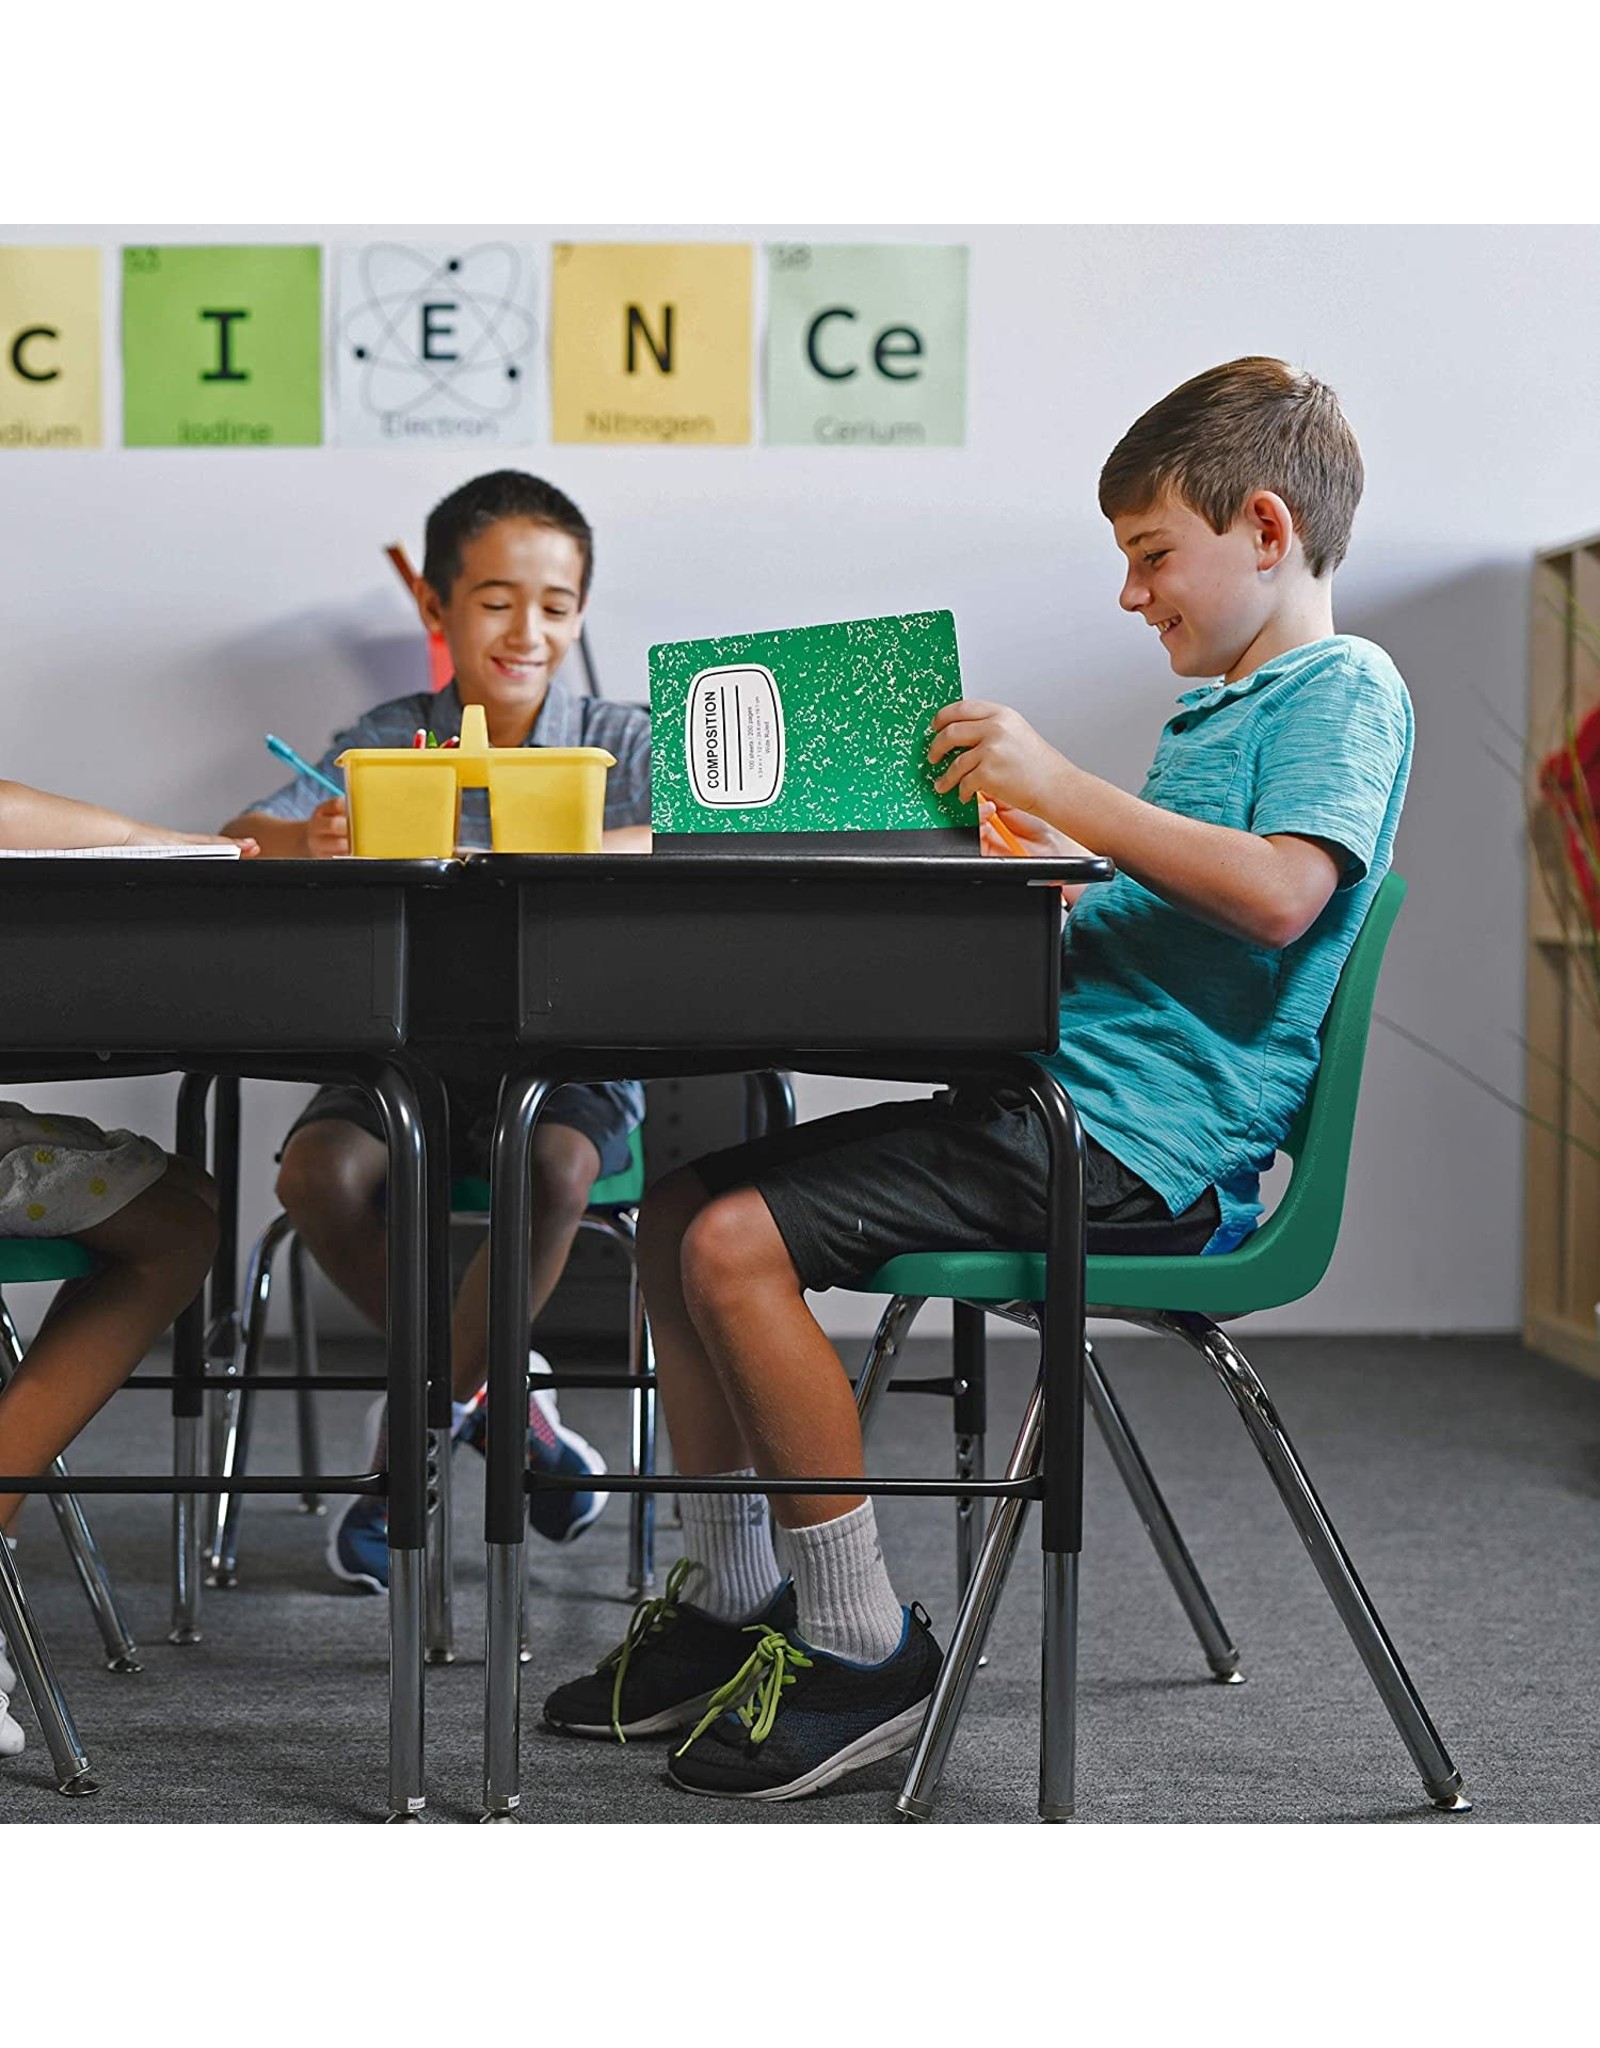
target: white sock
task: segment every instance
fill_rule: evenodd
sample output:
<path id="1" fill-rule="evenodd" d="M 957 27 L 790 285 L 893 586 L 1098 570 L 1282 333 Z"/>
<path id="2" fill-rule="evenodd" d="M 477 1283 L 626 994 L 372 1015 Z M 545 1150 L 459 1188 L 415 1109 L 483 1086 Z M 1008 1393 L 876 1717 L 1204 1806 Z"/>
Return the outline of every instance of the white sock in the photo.
<path id="1" fill-rule="evenodd" d="M 884 1565 L 871 1499 L 857 1509 L 822 1524 L 779 1531 L 784 1560 L 795 1581 L 799 1634 L 812 1646 L 856 1663 L 880 1663 L 898 1650 L 904 1630 L 904 1613 Z"/>
<path id="2" fill-rule="evenodd" d="M 744 1622 L 765 1610 L 783 1581 L 773 1549 L 770 1516 L 766 1496 L 758 1492 L 749 1494 L 686 1494 L 680 1495 L 685 1555 L 702 1567 L 684 1582 L 687 1601 L 719 1621 Z M 753 1469 L 720 1476 L 755 1479 Z"/>

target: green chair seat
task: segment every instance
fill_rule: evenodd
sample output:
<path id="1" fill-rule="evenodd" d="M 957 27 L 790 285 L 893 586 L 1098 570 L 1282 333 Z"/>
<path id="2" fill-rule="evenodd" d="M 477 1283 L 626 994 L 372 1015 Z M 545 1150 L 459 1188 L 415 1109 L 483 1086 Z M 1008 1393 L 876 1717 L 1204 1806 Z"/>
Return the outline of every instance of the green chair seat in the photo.
<path id="1" fill-rule="evenodd" d="M 628 1134 L 629 1162 L 615 1174 L 596 1180 L 590 1192 L 589 1207 L 618 1209 L 637 1206 L 644 1193 L 644 1165 L 641 1129 L 636 1128 Z M 482 1178 L 460 1178 L 452 1183 L 451 1201 L 453 1210 L 464 1213 L 487 1214 L 490 1204 L 490 1183 Z"/>
<path id="2" fill-rule="evenodd" d="M 86 1276 L 95 1270 L 95 1258 L 85 1247 L 71 1239 L 0 1239 L 0 1286 L 38 1281 L 51 1282 Z"/>
<path id="3" fill-rule="evenodd" d="M 1215 1318 L 1241 1315 L 1299 1300 L 1321 1282 L 1337 1241 L 1364 1053 L 1385 946 L 1407 888 L 1404 880 L 1392 871 L 1381 882 L 1353 944 L 1324 1023 L 1320 1064 L 1307 1101 L 1281 1148 L 1296 1162 L 1290 1186 L 1270 1218 L 1234 1252 L 1216 1255 L 1088 1255 L 1086 1298 L 1092 1309 L 1154 1311 L 1190 1310 Z M 1044 1257 L 1037 1253 L 937 1252 L 900 1255 L 851 1285 L 851 1291 L 990 1301 L 1040 1301 L 1044 1295 Z"/>

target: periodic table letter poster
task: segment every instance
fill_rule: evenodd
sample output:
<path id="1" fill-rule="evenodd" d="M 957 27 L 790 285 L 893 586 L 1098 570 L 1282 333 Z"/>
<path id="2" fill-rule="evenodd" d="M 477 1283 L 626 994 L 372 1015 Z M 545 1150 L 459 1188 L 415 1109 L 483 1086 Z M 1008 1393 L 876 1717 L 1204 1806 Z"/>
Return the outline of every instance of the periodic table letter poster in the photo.
<path id="1" fill-rule="evenodd" d="M 318 445 L 322 438 L 321 252 L 316 246 L 251 246 L 171 245 L 123 249 L 123 312 L 124 440 L 128 447 Z"/>
<path id="2" fill-rule="evenodd" d="M 744 244 L 557 244 L 554 253 L 552 297 L 552 404 L 554 441 L 592 443 L 745 444 L 751 439 L 752 250 Z"/>
<path id="3" fill-rule="evenodd" d="M 962 445 L 965 427 L 967 252 L 963 246 L 782 244 L 769 247 L 766 441 L 770 445 L 903 448 Z"/>
<path id="4" fill-rule="evenodd" d="M 98 447 L 101 443 L 101 355 L 100 254 L 96 248 L 0 247 L 0 450 Z"/>
<path id="5" fill-rule="evenodd" d="M 364 446 L 504 446 L 538 439 L 538 259 L 533 249 L 500 239 L 472 243 L 419 246 L 386 241 L 337 251 L 334 369 L 335 437 L 341 444 Z"/>

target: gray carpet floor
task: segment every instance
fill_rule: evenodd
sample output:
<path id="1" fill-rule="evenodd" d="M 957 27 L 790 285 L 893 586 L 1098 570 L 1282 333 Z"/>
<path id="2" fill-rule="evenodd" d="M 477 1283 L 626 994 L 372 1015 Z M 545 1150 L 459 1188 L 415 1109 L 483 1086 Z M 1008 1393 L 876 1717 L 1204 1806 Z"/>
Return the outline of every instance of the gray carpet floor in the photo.
<path id="1" fill-rule="evenodd" d="M 1259 1339 L 1250 1352 L 1477 1805 L 1469 1824 L 1591 1820 L 1600 1788 L 1600 1385 L 1530 1355 L 1508 1339 Z M 1094 1822 L 1459 1822 L 1435 1814 L 1224 1393 L 1180 1345 L 1134 1337 L 1106 1341 L 1100 1353 L 1235 1643 L 1249 1682 L 1215 1685 L 1096 1434 L 1090 1431 L 1082 1592 L 1078 1814 Z M 322 1561 L 326 1524 L 273 1497 L 248 1502 L 238 1588 L 205 1594 L 202 1644 L 167 1645 L 169 1506 L 164 1498 L 106 1498 L 88 1504 L 145 1657 L 141 1675 L 110 1675 L 47 1508 L 29 1507 L 19 1561 L 103 1790 L 94 1800 L 61 1800 L 26 1702 L 27 1752 L 0 1767 L 0 1822 L 374 1821 L 385 1790 L 386 1601 L 339 1588 Z M 824 1824 L 886 1821 L 900 1767 L 883 1763 L 804 1803 L 761 1807 L 690 1799 L 666 1782 L 660 1744 L 586 1744 L 542 1729 L 537 1706 L 548 1686 L 595 1663 L 623 1632 L 627 1513 L 621 1499 L 569 1549 L 529 1540 L 532 1664 L 526 1667 L 522 1747 L 526 1820 L 554 1823 Z M 1039 1559 L 1031 1524 L 945 1775 L 938 1816 L 947 1823 L 1028 1822 L 1036 1789 Z M 482 1779 L 482 1466 L 465 1450 L 455 1459 L 457 1662 L 428 1674 L 429 1817 L 473 1821 Z M 918 1597 L 945 1631 L 955 1610 L 950 1503 L 894 1500 L 880 1508 L 887 1559 L 903 1598 Z M 165 1395 L 123 1394 L 80 1441 L 72 1461 L 81 1471 L 164 1470 L 171 1449 Z M 888 1472 L 948 1470 L 949 1406 L 936 1399 L 889 1400 L 873 1463 Z M 994 1343 L 990 1469 L 1000 1466 L 1032 1370 L 1029 1344 Z M 616 1463 L 625 1459 L 627 1403 L 609 1392 L 572 1391 L 562 1411 Z M 360 1462 L 364 1396 L 322 1396 L 330 1470 Z M 293 1403 L 264 1401 L 257 1469 L 290 1469 Z M 327 1370 L 375 1365 L 377 1347 L 325 1346 Z M 940 1370 L 941 1347 L 912 1344 L 905 1371 Z M 663 1570 L 681 1545 L 670 1525 L 660 1543 Z"/>

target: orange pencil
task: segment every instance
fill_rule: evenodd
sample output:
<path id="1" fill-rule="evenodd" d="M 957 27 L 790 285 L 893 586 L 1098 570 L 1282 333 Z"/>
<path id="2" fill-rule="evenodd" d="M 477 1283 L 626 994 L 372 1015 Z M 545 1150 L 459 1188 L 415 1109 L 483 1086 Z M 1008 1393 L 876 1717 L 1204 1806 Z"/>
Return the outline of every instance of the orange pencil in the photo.
<path id="1" fill-rule="evenodd" d="M 996 814 L 987 821 L 1009 851 L 1014 857 L 1031 858 L 1026 848 L 1009 829 L 1004 825 Z M 988 802 L 992 801 L 979 789 L 975 792 L 980 802 Z"/>

